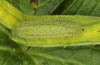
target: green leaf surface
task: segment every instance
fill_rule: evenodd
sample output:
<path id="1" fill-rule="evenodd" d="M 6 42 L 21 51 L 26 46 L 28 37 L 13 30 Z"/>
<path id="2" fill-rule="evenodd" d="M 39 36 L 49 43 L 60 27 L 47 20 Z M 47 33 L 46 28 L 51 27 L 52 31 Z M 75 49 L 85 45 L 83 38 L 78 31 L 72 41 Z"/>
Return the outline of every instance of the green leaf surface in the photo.
<path id="1" fill-rule="evenodd" d="M 58 14 L 73 15 L 85 15 L 96 16 L 100 16 L 100 0 L 64 0 L 63 2 L 55 12 L 57 14 L 58 11 Z"/>
<path id="2" fill-rule="evenodd" d="M 100 0 L 8 0 L 8 1 L 18 8 L 18 9 L 23 11 L 24 12 L 28 14 L 35 15 L 41 15 L 56 14 L 71 15 L 85 15 L 96 16 L 100 16 L 99 11 L 100 13 Z"/>
<path id="3" fill-rule="evenodd" d="M 7 0 L 19 9 L 28 14 L 35 15 L 46 15 L 47 13 L 47 15 L 52 13 L 59 5 L 63 0 Z"/>
<path id="4" fill-rule="evenodd" d="M 100 63 L 99 64 L 100 60 L 100 46 L 82 46 L 80 47 L 74 47 L 60 48 L 61 47 L 55 48 L 31 48 L 27 50 L 22 51 L 22 49 L 17 50 L 19 49 L 17 48 L 18 49 L 14 48 L 13 49 L 15 50 L 9 51 L 8 52 L 6 48 L 6 50 L 1 49 L 3 50 L 0 50 L 0 65 L 99 65 Z M 13 47 L 12 45 L 11 49 Z M 10 47 L 9 45 L 8 47 Z"/>
<path id="5" fill-rule="evenodd" d="M 4 50 L 8 51 L 12 51 L 12 47 L 10 43 L 13 42 L 9 39 L 8 34 L 10 33 L 6 30 L 8 29 L 5 29 L 0 23 L 0 50 L 6 51 Z"/>
<path id="6" fill-rule="evenodd" d="M 32 6 L 32 3 L 31 5 L 30 0 L 8 0 L 8 1 L 20 10 L 28 14 L 34 15 L 33 14 L 35 13 L 34 6 Z"/>
<path id="7" fill-rule="evenodd" d="M 12 29 L 14 25 L 17 25 L 15 24 L 21 21 L 25 21 L 26 18 L 23 12 L 20 11 L 11 4 L 5 0 L 0 0 L 0 23 L 7 27 L 8 28 Z"/>
<path id="8" fill-rule="evenodd" d="M 39 2 L 36 14 L 39 15 L 46 15 L 44 14 L 48 15 L 52 13 L 59 5 L 63 0 L 39 0 Z"/>

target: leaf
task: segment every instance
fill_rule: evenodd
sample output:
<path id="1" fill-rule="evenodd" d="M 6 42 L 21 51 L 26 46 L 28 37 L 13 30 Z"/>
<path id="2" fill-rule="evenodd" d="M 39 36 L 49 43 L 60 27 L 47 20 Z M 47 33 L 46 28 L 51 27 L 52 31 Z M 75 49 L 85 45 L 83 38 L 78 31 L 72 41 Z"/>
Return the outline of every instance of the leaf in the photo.
<path id="1" fill-rule="evenodd" d="M 10 44 L 8 44 L 12 42 L 11 41 L 8 36 L 9 34 L 9 33 L 5 27 L 0 24 L 0 50 L 6 51 L 4 50 L 8 51 L 12 51 L 12 48 Z"/>
<path id="2" fill-rule="evenodd" d="M 35 5 L 32 5 L 31 0 L 8 0 L 8 1 L 18 8 L 20 10 L 28 14 L 29 14 L 33 15 L 35 12 L 35 8 L 36 10 L 37 3 L 32 3 Z M 18 4 L 19 4 L 19 5 L 18 6 Z"/>
<path id="3" fill-rule="evenodd" d="M 59 5 L 63 0 L 39 0 L 38 8 L 37 9 L 36 14 L 39 15 L 47 15 L 52 13 Z"/>
<path id="4" fill-rule="evenodd" d="M 26 20 L 25 14 L 24 14 L 13 6 L 5 0 L 0 0 L 0 23 L 9 28 L 10 29 L 12 29 L 14 25 L 15 25 L 19 22 L 21 21 L 25 21 L 25 18 Z"/>
<path id="5" fill-rule="evenodd" d="M 72 15 L 85 15 L 96 16 L 100 16 L 99 11 L 100 13 L 100 0 L 39 0 L 35 2 L 33 0 L 31 4 L 30 2 L 31 0 L 30 1 L 26 0 L 7 0 L 10 2 L 19 9 L 28 14 L 35 15 L 44 15 L 53 14 L 57 14 Z M 18 4 L 20 5 L 17 5 Z"/>
<path id="6" fill-rule="evenodd" d="M 59 5 L 63 0 L 7 0 L 19 9 L 28 14 L 33 15 L 40 15 L 51 14 Z"/>
<path id="7" fill-rule="evenodd" d="M 42 48 L 38 49 L 40 48 L 35 48 L 34 50 L 34 48 L 28 51 L 28 54 L 34 55 L 33 58 L 34 59 L 38 61 L 38 63 L 41 63 L 38 65 L 99 65 L 99 59 L 98 58 L 100 57 L 99 54 L 99 50 L 100 52 L 99 46 L 97 47 L 98 46 L 94 47 L 89 46 L 91 47 L 86 47 L 82 46 L 84 47 L 75 47 L 61 48 Z"/>
<path id="8" fill-rule="evenodd" d="M 64 0 L 63 2 L 55 12 L 57 15 L 57 10 L 58 12 L 58 14 L 62 14 L 71 15 L 87 15 L 96 16 L 100 16 L 100 12 L 99 14 L 100 10 L 100 0 Z M 60 10 L 59 11 L 59 9 L 60 9 Z"/>
<path id="9" fill-rule="evenodd" d="M 71 47 L 63 48 L 57 47 L 59 48 L 55 47 L 57 48 L 31 48 L 27 50 L 23 51 L 20 49 L 19 51 L 18 48 L 13 51 L 9 51 L 5 50 L 4 52 L 4 50 L 0 50 L 0 64 L 3 65 L 1 64 L 6 65 L 99 65 L 100 63 L 99 64 L 100 60 L 100 46 L 83 46 L 79 47 Z"/>

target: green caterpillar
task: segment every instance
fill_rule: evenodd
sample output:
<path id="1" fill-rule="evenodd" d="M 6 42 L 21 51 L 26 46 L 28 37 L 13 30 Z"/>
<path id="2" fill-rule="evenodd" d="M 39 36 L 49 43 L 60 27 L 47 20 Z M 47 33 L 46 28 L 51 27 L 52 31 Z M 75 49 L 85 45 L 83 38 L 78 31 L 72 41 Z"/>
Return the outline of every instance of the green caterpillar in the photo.
<path id="1" fill-rule="evenodd" d="M 92 42 L 100 42 L 100 19 L 98 17 L 94 17 L 80 16 L 39 16 L 33 19 L 35 20 L 32 21 L 20 22 L 22 23 L 17 24 L 14 28 L 12 32 L 12 37 L 11 35 L 12 40 L 13 40 L 24 45 L 31 46 L 46 47 L 50 47 L 65 46 L 74 45 L 79 44 L 79 45 L 86 42 L 91 42 L 87 44 L 95 44 Z M 48 17 L 47 18 L 43 19 L 44 17 Z M 69 17 L 71 18 L 68 18 Z M 37 19 L 38 18 L 40 19 Z"/>

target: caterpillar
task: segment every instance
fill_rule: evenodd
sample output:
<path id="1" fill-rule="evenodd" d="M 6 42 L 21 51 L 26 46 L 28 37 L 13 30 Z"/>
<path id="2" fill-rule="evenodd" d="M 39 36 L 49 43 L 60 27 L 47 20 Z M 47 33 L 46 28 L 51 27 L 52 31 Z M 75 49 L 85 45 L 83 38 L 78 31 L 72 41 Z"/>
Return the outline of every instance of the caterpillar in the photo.
<path id="1" fill-rule="evenodd" d="M 68 38 L 72 37 L 77 36 L 81 33 L 81 25 L 78 23 L 76 23 L 72 21 L 65 19 L 53 19 L 51 20 L 38 20 L 30 21 L 22 22 L 15 26 L 12 32 L 13 38 L 13 40 L 17 41 L 18 43 L 20 39 L 21 40 L 20 42 L 26 45 L 31 46 L 59 46 L 64 45 L 60 43 L 64 43 L 65 44 L 64 40 L 62 40 Z M 57 43 L 59 42 L 59 44 L 55 44 Z"/>

